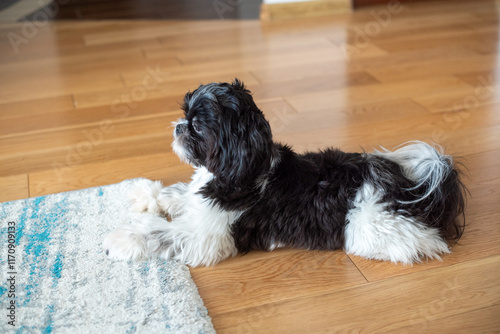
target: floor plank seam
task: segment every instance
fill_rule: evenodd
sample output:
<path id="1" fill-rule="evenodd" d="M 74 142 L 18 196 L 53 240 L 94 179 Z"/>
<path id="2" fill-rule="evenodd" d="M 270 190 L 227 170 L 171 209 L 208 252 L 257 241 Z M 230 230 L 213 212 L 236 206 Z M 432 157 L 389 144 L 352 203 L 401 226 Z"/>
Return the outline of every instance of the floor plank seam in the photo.
<path id="1" fill-rule="evenodd" d="M 28 198 L 31 198 L 30 179 L 30 175 L 28 172 L 27 177 L 27 186 L 28 194 Z"/>
<path id="2" fill-rule="evenodd" d="M 358 267 L 349 254 L 346 253 L 347 256 L 351 262 L 356 268 L 361 275 L 362 275 L 366 282 L 367 283 L 371 283 L 359 267 Z"/>

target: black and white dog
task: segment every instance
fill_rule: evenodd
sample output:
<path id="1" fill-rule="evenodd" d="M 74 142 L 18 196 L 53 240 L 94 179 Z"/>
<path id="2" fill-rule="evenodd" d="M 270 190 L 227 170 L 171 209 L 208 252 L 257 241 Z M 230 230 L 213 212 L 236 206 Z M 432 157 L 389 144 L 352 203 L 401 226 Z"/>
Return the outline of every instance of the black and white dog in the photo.
<path id="1" fill-rule="evenodd" d="M 412 142 L 392 152 L 385 150 L 369 153 L 347 153 L 334 149 L 313 153 L 297 154 L 288 146 L 273 142 L 270 125 L 254 102 L 250 93 L 239 80 L 232 83 L 211 83 L 186 94 L 183 109 L 186 115 L 175 124 L 173 149 L 181 159 L 196 168 L 190 184 L 178 183 L 165 188 L 159 183 L 143 179 L 136 182 L 131 192 L 132 208 L 138 211 L 145 211 L 155 214 L 142 216 L 138 221 L 115 230 L 104 239 L 103 247 L 110 258 L 124 260 L 157 257 L 176 259 L 191 266 L 212 265 L 236 254 L 257 250 L 269 251 L 281 247 L 293 247 L 314 250 L 330 250 L 343 249 L 348 253 L 372 259 L 409 264 L 449 252 L 449 244 L 460 239 L 465 225 L 459 220 L 464 212 L 465 188 L 450 157 L 430 145 L 420 142 Z M 171 217 L 171 223 L 165 219 L 167 215 Z"/>

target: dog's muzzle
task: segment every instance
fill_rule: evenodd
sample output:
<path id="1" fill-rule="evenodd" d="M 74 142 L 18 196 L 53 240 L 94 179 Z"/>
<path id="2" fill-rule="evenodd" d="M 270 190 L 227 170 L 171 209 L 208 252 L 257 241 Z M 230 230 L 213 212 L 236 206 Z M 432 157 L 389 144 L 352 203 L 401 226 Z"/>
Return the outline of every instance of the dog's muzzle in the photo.
<path id="1" fill-rule="evenodd" d="M 174 133 L 176 137 L 181 135 L 186 132 L 187 128 L 187 123 L 178 123 L 175 128 L 175 133 Z"/>

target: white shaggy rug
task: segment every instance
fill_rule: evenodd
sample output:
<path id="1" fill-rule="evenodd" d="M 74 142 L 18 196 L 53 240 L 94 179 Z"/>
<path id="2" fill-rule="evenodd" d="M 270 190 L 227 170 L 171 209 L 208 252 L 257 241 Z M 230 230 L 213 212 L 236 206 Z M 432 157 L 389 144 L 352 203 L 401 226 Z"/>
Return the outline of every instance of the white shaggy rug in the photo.
<path id="1" fill-rule="evenodd" d="M 0 204 L 0 264 L 1 268 L 0 295 L 0 333 L 191 333 L 214 333 L 213 325 L 187 267 L 176 262 L 160 260 L 145 262 L 115 262 L 108 259 L 100 247 L 105 234 L 122 223 L 131 221 L 137 214 L 129 209 L 126 195 L 132 179 L 119 184 L 4 203 Z"/>

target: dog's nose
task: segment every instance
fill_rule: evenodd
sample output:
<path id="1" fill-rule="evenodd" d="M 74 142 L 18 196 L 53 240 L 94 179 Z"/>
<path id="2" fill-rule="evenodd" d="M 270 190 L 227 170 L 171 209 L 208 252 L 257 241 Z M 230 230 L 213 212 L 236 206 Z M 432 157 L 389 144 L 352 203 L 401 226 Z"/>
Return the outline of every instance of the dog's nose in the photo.
<path id="1" fill-rule="evenodd" d="M 175 133 L 177 136 L 180 135 L 186 131 L 187 125 L 184 123 L 180 123 L 178 124 L 177 124 L 175 129 Z"/>

